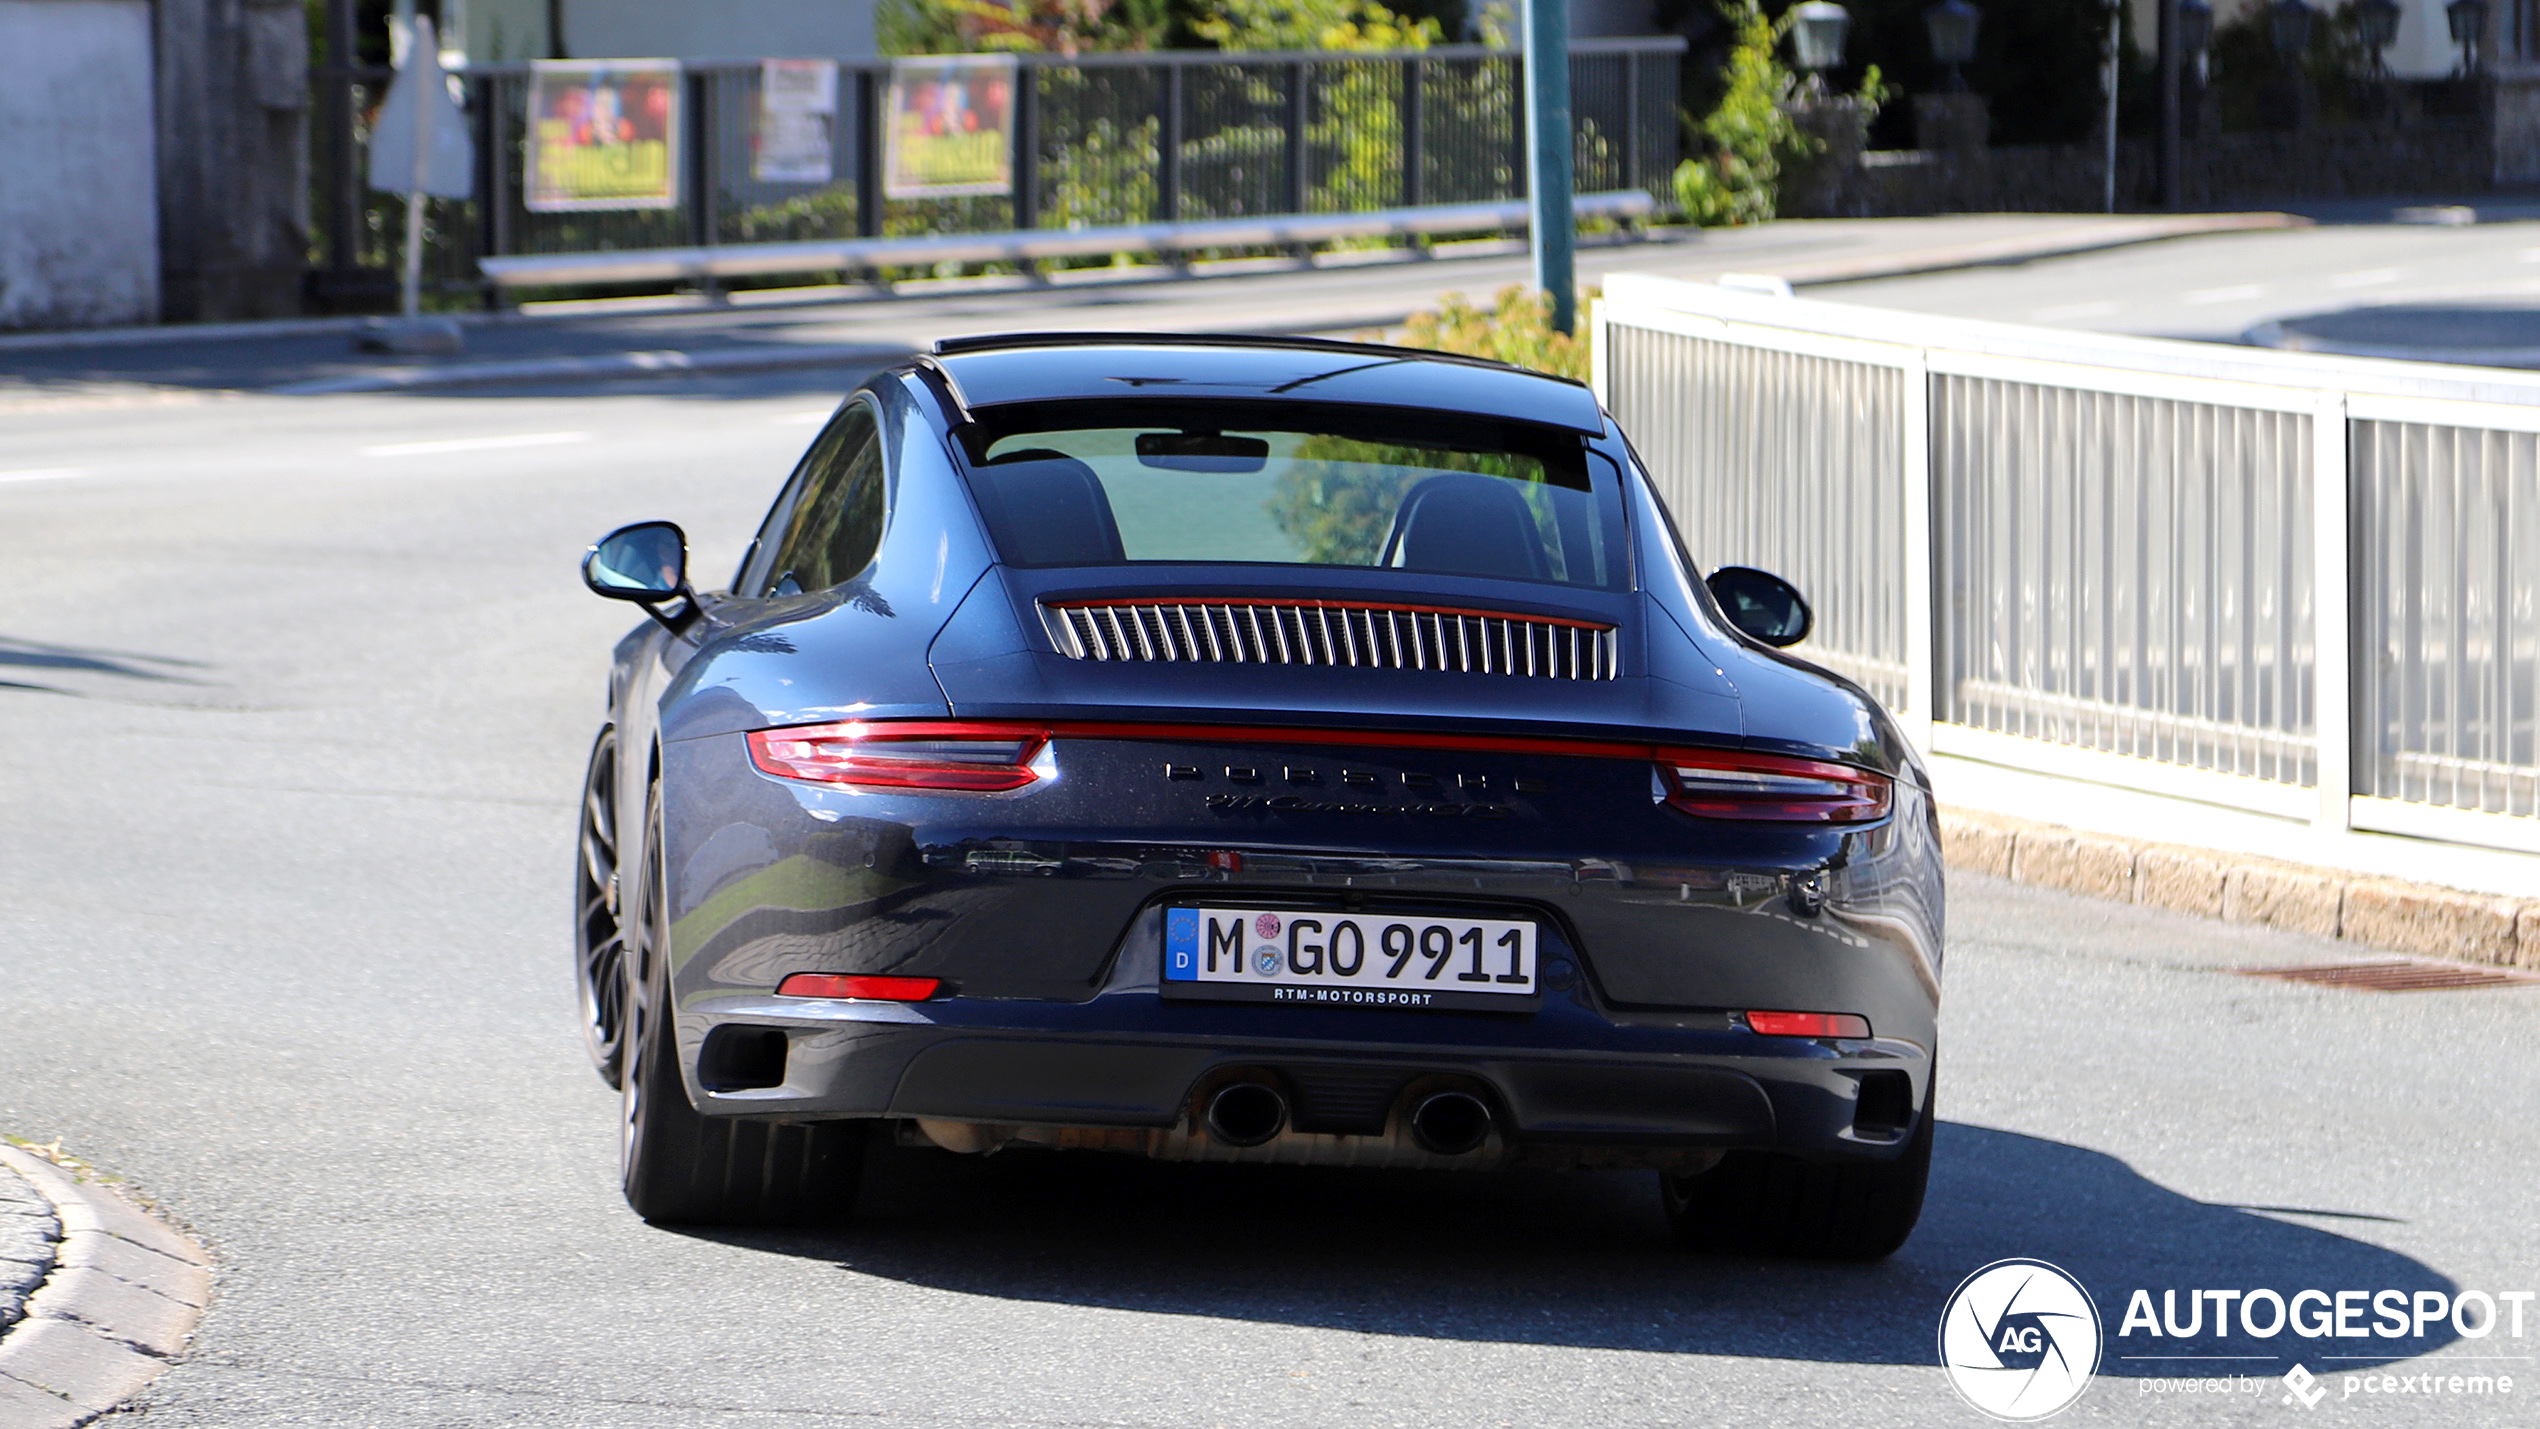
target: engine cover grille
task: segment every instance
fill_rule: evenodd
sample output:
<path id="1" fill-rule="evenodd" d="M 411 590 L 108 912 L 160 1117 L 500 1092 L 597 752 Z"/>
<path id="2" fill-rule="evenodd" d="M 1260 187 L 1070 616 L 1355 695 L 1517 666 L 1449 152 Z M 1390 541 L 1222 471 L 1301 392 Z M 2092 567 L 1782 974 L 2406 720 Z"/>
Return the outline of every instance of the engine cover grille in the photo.
<path id="1" fill-rule="evenodd" d="M 1576 680 L 1617 677 L 1615 630 L 1611 626 L 1578 620 L 1437 607 L 1352 602 L 1221 599 L 1201 601 L 1108 600 L 1044 603 L 1043 617 L 1058 651 L 1078 660 L 1286 664 L 1430 671 Z"/>

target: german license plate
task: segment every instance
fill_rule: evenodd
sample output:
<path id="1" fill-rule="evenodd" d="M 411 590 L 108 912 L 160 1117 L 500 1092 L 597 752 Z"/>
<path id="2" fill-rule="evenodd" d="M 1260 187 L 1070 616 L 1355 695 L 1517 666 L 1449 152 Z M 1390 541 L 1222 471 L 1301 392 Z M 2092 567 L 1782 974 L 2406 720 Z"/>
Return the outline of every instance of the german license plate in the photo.
<path id="1" fill-rule="evenodd" d="M 1538 992 L 1538 927 L 1531 921 L 1299 909 L 1176 907 L 1166 909 L 1162 989 L 1168 998 L 1270 1002 L 1416 1010 L 1521 1010 Z"/>

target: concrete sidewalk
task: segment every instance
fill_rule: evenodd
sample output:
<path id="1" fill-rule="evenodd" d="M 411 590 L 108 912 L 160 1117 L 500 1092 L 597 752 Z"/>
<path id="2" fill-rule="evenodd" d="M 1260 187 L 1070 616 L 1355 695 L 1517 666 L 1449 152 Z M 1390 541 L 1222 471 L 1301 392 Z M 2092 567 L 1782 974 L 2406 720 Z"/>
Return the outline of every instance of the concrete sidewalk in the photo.
<path id="1" fill-rule="evenodd" d="M 1430 255 L 1334 254 L 1309 267 L 1283 261 L 1072 271 L 1040 281 L 1016 277 L 749 293 L 721 305 L 692 297 L 540 305 L 519 313 L 466 317 L 467 352 L 451 358 L 390 358 L 355 352 L 358 318 L 0 337 L 0 411 L 168 400 L 239 391 L 291 394 L 579 383 L 622 375 L 861 366 L 956 334 L 1032 327 L 1342 333 L 1396 325 L 1451 290 L 1481 296 L 1530 277 L 1522 242 L 1443 245 Z M 2191 235 L 2298 226 L 2308 220 L 2268 213 L 2200 215 L 1971 215 L 1913 219 L 1788 221 L 1745 229 L 1664 231 L 1651 240 L 1583 248 L 1578 259 L 1583 284 L 1622 270 L 1698 279 L 1736 271 L 1777 276 L 1799 286 L 2017 262 Z"/>

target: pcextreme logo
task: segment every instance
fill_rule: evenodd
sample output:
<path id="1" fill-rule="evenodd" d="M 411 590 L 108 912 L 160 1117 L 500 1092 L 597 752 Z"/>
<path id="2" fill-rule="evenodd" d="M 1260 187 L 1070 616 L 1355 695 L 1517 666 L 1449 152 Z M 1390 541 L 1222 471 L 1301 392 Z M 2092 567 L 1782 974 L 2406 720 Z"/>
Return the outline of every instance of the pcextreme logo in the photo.
<path id="1" fill-rule="evenodd" d="M 2100 1360 L 2102 1331 L 2095 1304 L 2077 1280 L 2053 1264 L 2031 1259 L 2003 1259 L 1980 1268 L 1960 1284 L 1943 1309 L 1938 1335 L 1939 1358 L 1955 1391 L 1973 1408 L 1998 1420 L 2022 1422 L 2047 1418 L 2070 1406 L 2088 1386 Z"/>

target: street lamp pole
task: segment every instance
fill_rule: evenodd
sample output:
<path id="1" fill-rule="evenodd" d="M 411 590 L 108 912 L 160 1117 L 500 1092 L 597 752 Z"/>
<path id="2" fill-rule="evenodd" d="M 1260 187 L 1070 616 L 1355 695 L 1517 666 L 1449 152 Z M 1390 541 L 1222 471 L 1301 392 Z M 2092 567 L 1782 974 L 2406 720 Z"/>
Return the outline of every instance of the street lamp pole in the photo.
<path id="1" fill-rule="evenodd" d="M 1554 329 L 1567 333 L 1576 328 L 1572 132 L 1568 53 L 1568 0 L 1527 0 L 1523 62 L 1527 81 L 1528 186 L 1532 202 L 1531 248 L 1535 286 L 1549 296 Z"/>
<path id="2" fill-rule="evenodd" d="M 2160 0 L 2158 27 L 2158 63 L 2160 83 L 2160 130 L 2157 165 L 2160 204 L 2166 209 L 2175 210 L 2181 206 L 2182 180 L 2182 81 L 2181 0 Z"/>
<path id="3" fill-rule="evenodd" d="M 2117 184 L 2120 66 L 2124 7 L 2121 0 L 2114 0 L 2106 6 L 2108 25 L 2102 75 L 2105 110 L 2103 189 L 2103 211 L 2113 214 L 2116 210 Z"/>

